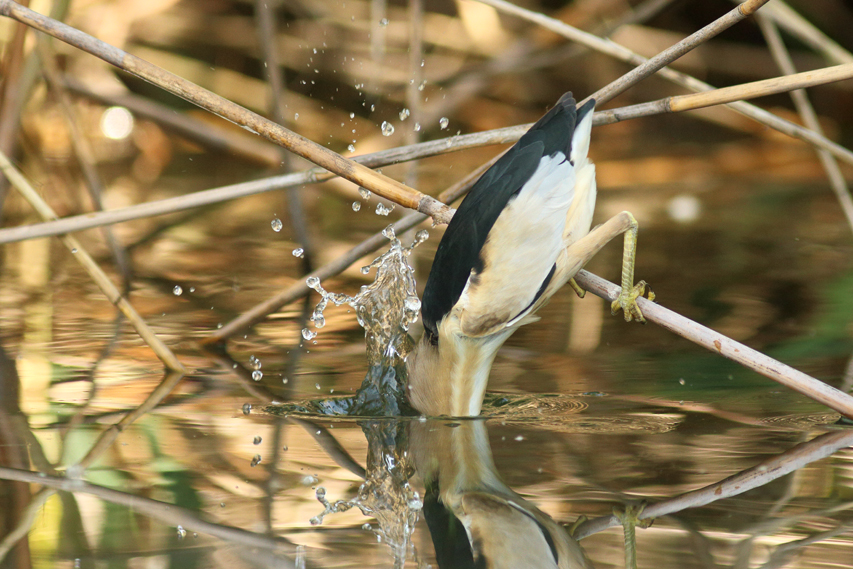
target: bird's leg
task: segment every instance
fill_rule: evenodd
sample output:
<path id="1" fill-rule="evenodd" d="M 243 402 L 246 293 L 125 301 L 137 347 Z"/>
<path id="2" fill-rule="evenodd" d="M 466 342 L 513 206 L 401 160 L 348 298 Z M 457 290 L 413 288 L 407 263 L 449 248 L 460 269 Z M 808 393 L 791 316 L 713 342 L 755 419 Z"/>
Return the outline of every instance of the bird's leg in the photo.
<path id="1" fill-rule="evenodd" d="M 586 291 L 578 285 L 574 278 L 568 280 L 568 285 L 572 288 L 579 298 L 584 298 Z"/>
<path id="2" fill-rule="evenodd" d="M 636 320 L 641 322 L 645 321 L 636 299 L 648 288 L 644 281 L 633 284 L 638 224 L 634 216 L 627 211 L 623 211 L 595 228 L 586 235 L 570 245 L 566 250 L 566 272 L 573 275 L 581 268 L 606 244 L 620 234 L 624 234 L 624 241 L 622 271 L 622 290 L 611 306 L 614 315 L 619 308 L 624 309 L 626 321 Z M 568 282 L 577 293 L 579 288 L 573 279 Z M 654 301 L 654 295 L 649 288 L 648 298 Z"/>
<path id="3" fill-rule="evenodd" d="M 629 322 L 635 320 L 644 323 L 645 319 L 637 303 L 637 298 L 644 294 L 647 287 L 646 281 L 641 281 L 634 285 L 634 275 L 638 224 L 634 216 L 626 211 L 619 215 L 627 215 L 629 219 L 629 226 L 624 233 L 624 240 L 621 283 L 621 291 L 619 296 L 611 305 L 611 312 L 615 315 L 621 307 L 624 312 L 625 320 Z M 654 294 L 649 287 L 649 299 L 654 301 Z"/>
<path id="4" fill-rule="evenodd" d="M 625 553 L 625 569 L 637 569 L 636 546 L 636 538 L 635 527 L 647 528 L 651 526 L 653 520 L 649 519 L 641 520 L 639 518 L 645 508 L 645 502 L 638 505 L 627 505 L 623 511 L 618 508 L 613 508 L 613 513 L 623 526 L 624 543 Z"/>

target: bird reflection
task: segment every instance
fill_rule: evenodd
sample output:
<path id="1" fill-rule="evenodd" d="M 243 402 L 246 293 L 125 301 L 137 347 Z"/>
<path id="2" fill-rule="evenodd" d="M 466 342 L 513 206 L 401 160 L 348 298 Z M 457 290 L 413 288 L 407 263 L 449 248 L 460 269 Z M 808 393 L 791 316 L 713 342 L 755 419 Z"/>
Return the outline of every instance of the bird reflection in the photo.
<path id="1" fill-rule="evenodd" d="M 560 524 L 509 488 L 501 479 L 494 464 L 484 421 L 447 422 L 443 421 L 417 421 L 410 424 L 409 450 L 426 488 L 423 504 L 423 513 L 431 535 L 439 568 L 445 569 L 490 568 L 574 568 L 591 567 L 578 544 Z"/>

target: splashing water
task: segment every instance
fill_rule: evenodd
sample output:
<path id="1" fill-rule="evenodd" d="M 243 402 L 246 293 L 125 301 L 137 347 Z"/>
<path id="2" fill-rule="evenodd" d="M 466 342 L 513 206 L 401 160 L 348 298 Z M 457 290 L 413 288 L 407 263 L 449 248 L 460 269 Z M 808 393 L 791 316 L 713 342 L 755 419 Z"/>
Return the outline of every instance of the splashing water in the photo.
<path id="1" fill-rule="evenodd" d="M 356 506 L 366 516 L 374 517 L 377 522 L 376 527 L 367 526 L 376 536 L 378 541 L 386 543 L 393 551 L 395 568 L 402 568 L 407 558 L 412 556 L 414 549 L 411 539 L 424 502 L 408 482 L 414 473 L 414 466 L 406 451 L 408 445 L 405 425 L 396 421 L 365 422 L 362 426 L 368 441 L 366 480 L 360 487 L 357 496 L 350 500 L 338 500 L 332 503 L 326 498 L 326 490 L 321 487 L 316 489 L 316 498 L 324 506 L 324 511 L 310 519 L 311 525 L 320 525 L 326 515 L 346 511 Z"/>

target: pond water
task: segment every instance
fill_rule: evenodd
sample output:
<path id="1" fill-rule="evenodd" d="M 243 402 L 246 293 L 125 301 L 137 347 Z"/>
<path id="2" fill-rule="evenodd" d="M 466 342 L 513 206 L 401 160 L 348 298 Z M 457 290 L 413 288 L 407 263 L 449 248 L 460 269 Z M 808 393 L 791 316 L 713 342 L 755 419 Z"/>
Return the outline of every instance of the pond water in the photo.
<path id="1" fill-rule="evenodd" d="M 196 343 L 240 312 L 300 278 L 293 240 L 269 227 L 277 211 L 258 196 L 201 214 L 134 246 L 134 304 L 191 372 L 176 384 L 124 320 L 116 326 L 114 311 L 58 242 L 36 241 L 7 245 L 0 292 L 3 360 L 2 466 L 60 476 L 86 457 L 86 486 L 56 493 L 36 483 L 1 482 L 5 567 L 26 559 L 35 567 L 164 566 L 437 567 L 436 551 L 424 513 L 436 505 L 428 487 L 443 475 L 460 481 L 460 489 L 522 500 L 557 523 L 571 525 L 581 516 L 593 519 L 642 500 L 651 506 L 759 466 L 760 485 L 744 493 L 660 517 L 649 529 L 637 529 L 638 567 L 845 567 L 853 557 L 851 526 L 853 457 L 838 415 L 775 383 L 654 326 L 625 323 L 594 296 L 580 300 L 566 288 L 541 312 L 542 320 L 519 331 L 500 352 L 492 372 L 484 418 L 475 420 L 357 419 L 294 413 L 289 404 L 352 395 L 367 372 L 363 334 L 348 307 L 327 307 L 325 327 L 311 341 L 302 338 L 301 303 L 289 306 L 227 344 L 227 353 L 207 353 Z M 829 191 L 801 184 L 764 184 L 739 178 L 718 178 L 714 191 L 689 193 L 602 190 L 598 217 L 626 208 L 637 210 L 641 225 L 637 275 L 653 284 L 658 301 L 846 391 L 851 388 L 851 238 Z M 583 538 L 579 544 L 596 567 L 623 567 L 622 531 L 617 526 Z M 331 252 L 387 219 L 350 211 L 344 202 L 329 215 L 347 216 L 350 230 L 333 229 L 322 245 Z M 771 460 L 817 438 L 793 472 L 777 477 Z M 163 380 L 172 390 L 161 402 L 118 429 L 110 429 L 148 397 Z M 620 249 L 613 243 L 587 268 L 612 279 L 617 277 Z M 357 268 L 323 284 L 328 290 L 354 292 L 369 280 Z M 413 254 L 421 287 L 441 230 Z M 518 523 L 505 538 L 517 550 L 536 546 Z M 127 243 L 152 230 L 146 224 L 120 230 Z M 698 214 L 678 223 L 666 212 L 686 205 Z M 97 232 L 83 241 L 96 248 Z M 812 451 L 824 440 L 831 451 Z"/>

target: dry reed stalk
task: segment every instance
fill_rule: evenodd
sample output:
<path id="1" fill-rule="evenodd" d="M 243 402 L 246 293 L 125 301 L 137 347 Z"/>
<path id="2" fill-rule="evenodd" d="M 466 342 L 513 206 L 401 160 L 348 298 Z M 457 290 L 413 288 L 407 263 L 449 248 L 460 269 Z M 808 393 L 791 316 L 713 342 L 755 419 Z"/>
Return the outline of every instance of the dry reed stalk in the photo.
<path id="1" fill-rule="evenodd" d="M 67 75 L 62 77 L 62 82 L 69 91 L 79 96 L 96 101 L 107 106 L 121 106 L 126 108 L 138 117 L 143 117 L 187 139 L 198 143 L 209 149 L 233 154 L 270 168 L 277 168 L 281 166 L 281 149 L 267 141 L 248 134 L 217 128 L 203 121 L 164 105 L 130 93 L 117 94 L 106 92 L 96 92 Z"/>
<path id="2" fill-rule="evenodd" d="M 621 108 L 601 112 L 608 124 L 652 114 L 662 114 L 689 111 L 754 98 L 792 91 L 853 78 L 853 63 L 836 66 L 758 81 L 692 94 L 675 96 Z"/>
<path id="3" fill-rule="evenodd" d="M 654 302 L 639 297 L 638 302 L 645 318 L 684 338 L 749 368 L 834 410 L 853 420 L 853 397 L 810 376 L 674 312 Z M 581 271 L 575 278 L 577 283 L 584 289 L 606 300 L 613 301 L 618 297 L 620 287 L 586 271 Z"/>
<path id="4" fill-rule="evenodd" d="M 81 477 L 84 470 L 88 468 L 118 437 L 128 426 L 151 411 L 171 393 L 184 376 L 182 372 L 169 372 L 158 385 L 141 404 L 124 415 L 120 421 L 111 425 L 105 430 L 101 434 L 85 456 L 77 463 L 67 469 L 69 477 Z"/>
<path id="5" fill-rule="evenodd" d="M 40 37 L 38 43 L 38 54 L 41 61 L 43 73 L 50 91 L 54 94 L 63 110 L 71 137 L 71 142 L 75 157 L 83 175 L 89 195 L 97 211 L 104 211 L 103 202 L 104 184 L 95 165 L 96 161 L 91 144 L 76 120 L 73 105 L 61 79 L 57 68 L 44 37 Z M 112 255 L 114 263 L 122 278 L 124 295 L 130 292 L 132 272 L 127 253 L 110 227 L 102 227 L 102 235 Z"/>
<path id="6" fill-rule="evenodd" d="M 157 337 L 127 299 L 122 295 L 109 278 L 73 236 L 65 235 L 59 238 L 72 253 L 74 257 L 85 269 L 110 302 L 116 306 L 128 319 L 142 338 L 169 369 L 185 374 L 185 368 L 170 349 Z M 4 154 L 0 151 L 0 170 L 10 182 L 32 206 L 43 219 L 56 219 L 55 213 L 35 190 L 21 173 L 16 169 Z"/>
<path id="7" fill-rule="evenodd" d="M 277 48 L 275 10 L 268 0 L 256 0 L 255 4 L 256 18 L 263 60 L 270 91 L 270 108 L 274 121 L 285 126 L 285 102 L 286 88 Z M 304 273 L 308 273 L 313 269 L 315 253 L 314 241 L 311 237 L 299 187 L 291 186 L 286 189 L 285 196 L 289 225 L 293 231 L 293 236 L 303 250 L 301 262 Z M 284 171 L 291 171 L 294 160 L 286 150 L 279 148 L 280 168 Z"/>
<path id="8" fill-rule="evenodd" d="M 197 513 L 176 505 L 88 483 L 82 480 L 54 476 L 11 468 L 0 467 L 0 479 L 25 482 L 67 492 L 87 494 L 98 498 L 103 501 L 123 506 L 172 526 L 181 526 L 189 531 L 195 531 L 245 546 L 267 549 L 292 549 L 296 546 L 285 538 L 267 536 L 238 528 L 215 523 L 202 519 Z"/>
<path id="9" fill-rule="evenodd" d="M 782 0 L 773 0 L 761 14 L 772 19 L 777 25 L 808 46 L 825 57 L 830 61 L 838 64 L 853 63 L 853 54 L 834 41 L 795 11 Z"/>
<path id="10" fill-rule="evenodd" d="M 292 152 L 358 185 L 367 187 L 376 194 L 408 208 L 413 209 L 430 216 L 440 223 L 447 223 L 450 213 L 446 205 L 401 183 L 346 158 L 304 137 L 216 94 L 129 53 L 67 25 L 37 13 L 10 0 L 0 0 L 0 13 L 89 53 L 119 68 L 264 137 L 286 148 Z"/>
<path id="11" fill-rule="evenodd" d="M 563 22 L 539 13 L 519 7 L 502 0 L 478 0 L 505 12 L 535 23 L 572 41 L 632 65 L 643 65 L 647 59 L 614 42 L 580 30 Z M 764 125 L 790 136 L 804 141 L 814 146 L 825 149 L 841 160 L 853 164 L 853 152 L 808 129 L 802 127 L 743 101 L 737 101 L 726 106 Z M 698 92 L 714 90 L 712 86 L 686 74 L 664 67 L 657 71 L 658 75 L 689 90 Z"/>
<path id="12" fill-rule="evenodd" d="M 235 334 L 247 329 L 264 319 L 274 311 L 309 294 L 311 290 L 307 285 L 304 279 L 293 284 L 276 295 L 248 310 L 213 333 L 202 341 L 203 346 L 222 343 Z M 324 280 L 342 272 L 363 256 L 377 250 L 389 240 L 381 233 L 377 233 L 355 246 L 343 255 L 312 272 L 309 276 Z M 495 157 L 493 160 L 470 173 L 462 180 L 445 190 L 439 197 L 441 201 L 451 203 L 466 193 L 471 186 L 499 157 Z M 418 213 L 412 213 L 392 224 L 396 234 L 401 234 L 426 220 L 428 216 Z"/>
<path id="13" fill-rule="evenodd" d="M 629 72 L 602 88 L 586 99 L 582 103 L 589 99 L 594 98 L 599 107 L 682 56 L 737 23 L 750 16 L 765 4 L 769 0 L 747 0 L 713 22 L 639 65 Z M 504 2 L 503 0 L 479 0 L 488 3 L 492 1 Z"/>
<path id="14" fill-rule="evenodd" d="M 650 504 L 638 515 L 639 519 L 651 519 L 682 511 L 689 508 L 698 507 L 757 488 L 820 459 L 830 456 L 839 450 L 853 445 L 853 431 L 827 433 L 748 469 L 709 486 L 658 503 Z M 613 514 L 585 521 L 577 527 L 574 536 L 579 540 L 606 529 L 622 524 Z"/>
<path id="15" fill-rule="evenodd" d="M 820 149 L 816 149 L 819 158 L 844 213 L 852 230 L 853 228 L 853 202 L 844 176 L 836 160 L 827 151 Z M 757 21 L 774 59 L 782 72 L 789 76 L 797 72 L 793 62 L 776 25 L 770 18 L 759 14 Z M 812 130 L 818 133 L 823 134 L 816 112 L 810 102 L 807 94 L 801 90 L 793 90 L 790 94 L 797 110 L 805 125 Z"/>

